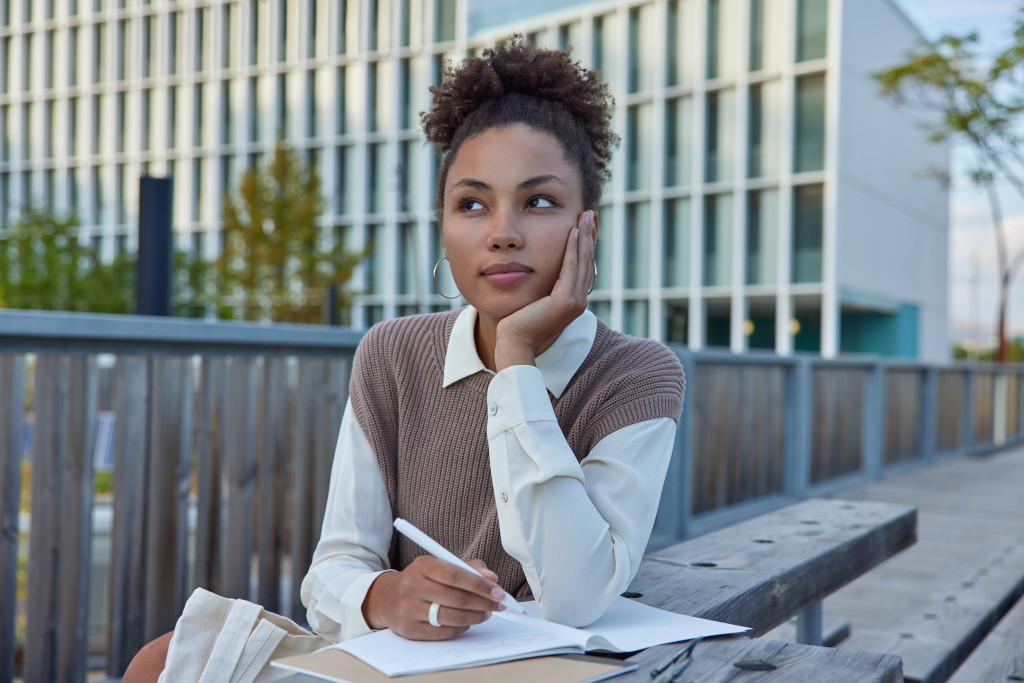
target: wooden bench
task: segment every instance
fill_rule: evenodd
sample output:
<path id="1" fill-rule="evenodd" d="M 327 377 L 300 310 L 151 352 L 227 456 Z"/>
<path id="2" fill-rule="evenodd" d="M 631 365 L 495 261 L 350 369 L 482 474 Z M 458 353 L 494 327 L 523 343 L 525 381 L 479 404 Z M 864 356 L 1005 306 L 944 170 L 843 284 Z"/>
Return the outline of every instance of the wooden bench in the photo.
<path id="1" fill-rule="evenodd" d="M 947 680 L 968 657 L 1024 593 L 1024 538 L 1008 539 L 993 539 L 982 553 L 966 559 L 962 567 L 927 584 L 909 606 L 881 622 L 877 628 L 857 628 L 842 645 L 860 650 L 895 653 L 903 659 L 906 681 L 926 683 L 938 683 Z M 979 677 L 962 680 L 984 681 L 1005 679 Z"/>
<path id="2" fill-rule="evenodd" d="M 997 625 L 952 677 L 949 683 L 975 683 L 979 681 L 1024 681 L 1024 597 L 1016 604 Z"/>
<path id="3" fill-rule="evenodd" d="M 816 611 L 822 599 L 916 541 L 916 508 L 898 504 L 835 500 L 809 500 L 647 555 L 629 590 L 642 602 L 668 610 L 751 627 L 751 636 L 759 636 L 799 614 Z M 702 642 L 692 650 L 685 681 L 734 671 L 737 664 L 753 661 L 766 670 L 743 680 L 780 681 L 829 679 L 833 683 L 844 681 L 902 681 L 902 666 L 898 656 L 784 643 L 761 638 L 725 637 Z M 686 646 L 676 644 L 652 648 L 631 658 L 641 668 L 621 681 L 651 681 L 650 672 Z"/>

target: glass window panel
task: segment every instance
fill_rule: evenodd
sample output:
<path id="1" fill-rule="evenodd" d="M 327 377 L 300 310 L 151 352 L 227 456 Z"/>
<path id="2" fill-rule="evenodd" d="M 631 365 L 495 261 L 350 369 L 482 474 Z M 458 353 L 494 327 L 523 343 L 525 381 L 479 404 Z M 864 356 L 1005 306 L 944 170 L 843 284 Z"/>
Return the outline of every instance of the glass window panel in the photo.
<path id="1" fill-rule="evenodd" d="M 44 156 L 51 159 L 54 155 L 54 140 L 56 129 L 54 118 L 55 106 L 54 100 L 47 100 L 44 104 L 44 129 L 46 133 L 44 140 Z"/>
<path id="2" fill-rule="evenodd" d="M 558 32 L 558 48 L 561 50 L 568 50 L 572 48 L 578 57 L 578 49 L 582 42 L 582 21 L 574 21 L 560 26 Z"/>
<path id="3" fill-rule="evenodd" d="M 412 58 L 406 58 L 401 60 L 399 64 L 400 74 L 399 105 L 398 109 L 400 128 L 405 129 L 411 129 L 417 126 L 416 108 L 413 104 L 415 99 L 414 92 L 414 85 L 412 74 Z"/>
<path id="4" fill-rule="evenodd" d="M 369 144 L 367 148 L 368 159 L 367 176 L 370 183 L 368 194 L 368 213 L 377 213 L 385 210 L 384 202 L 387 182 L 387 176 L 384 157 L 385 147 L 384 143 Z"/>
<path id="5" fill-rule="evenodd" d="M 649 91 L 654 85 L 653 80 L 657 55 L 655 51 L 655 42 L 650 38 L 656 31 L 655 3 L 648 3 L 631 9 L 629 13 L 629 92 Z"/>
<path id="6" fill-rule="evenodd" d="M 339 146 L 336 152 L 336 191 L 337 205 L 336 212 L 340 214 L 351 214 L 354 210 L 354 195 L 359 190 L 356 186 L 357 180 L 352 168 L 353 154 L 351 146 Z"/>
<path id="7" fill-rule="evenodd" d="M 778 191 L 774 189 L 748 192 L 746 260 L 746 283 L 751 285 L 766 284 L 776 284 L 777 280 L 778 209 Z"/>
<path id="8" fill-rule="evenodd" d="M 10 77 L 9 76 L 11 68 L 10 50 L 11 38 L 7 36 L 0 38 L 0 93 L 6 94 L 9 90 Z M 72 81 L 71 85 L 75 85 Z"/>
<path id="9" fill-rule="evenodd" d="M 277 99 L 277 134 L 283 137 L 287 137 L 288 131 L 288 83 L 286 74 L 279 74 L 276 81 Z"/>
<path id="10" fill-rule="evenodd" d="M 665 342 L 678 343 L 684 344 L 688 342 L 688 306 L 686 302 L 682 301 L 671 301 L 666 302 L 665 325 Z"/>
<path id="11" fill-rule="evenodd" d="M 706 101 L 705 170 L 705 181 L 710 182 L 728 180 L 732 178 L 734 171 L 735 147 L 735 92 L 731 89 L 707 92 Z"/>
<path id="12" fill-rule="evenodd" d="M 224 79 L 220 86 L 220 123 L 221 133 L 220 140 L 222 144 L 230 144 L 232 140 L 232 119 L 231 115 L 232 111 L 231 102 L 230 81 Z"/>
<path id="13" fill-rule="evenodd" d="M 394 70 L 392 60 L 374 63 L 370 71 L 370 82 L 368 86 L 368 103 L 371 108 L 367 115 L 372 124 L 371 130 L 378 131 L 385 131 L 391 129 L 389 117 L 395 101 L 390 96 L 394 91 L 393 84 Z"/>
<path id="14" fill-rule="evenodd" d="M 594 314 L 608 325 L 610 326 L 611 322 L 611 301 L 598 300 L 600 301 L 590 300 L 588 306 Z"/>
<path id="15" fill-rule="evenodd" d="M 423 40 L 424 0 L 402 0 L 403 4 L 402 21 L 403 19 L 402 36 L 402 45 L 410 47 L 415 49 L 421 47 Z"/>
<path id="16" fill-rule="evenodd" d="M 709 306 L 706 310 L 705 325 L 705 345 L 709 347 L 728 347 L 730 344 L 731 330 L 731 317 L 728 309 L 721 306 L 713 307 Z"/>
<path id="17" fill-rule="evenodd" d="M 318 137 L 318 117 L 316 87 L 317 75 L 315 70 L 308 70 L 306 76 L 306 132 L 308 137 L 313 138 Z"/>
<path id="18" fill-rule="evenodd" d="M 455 39 L 456 27 L 456 0 L 436 0 L 435 5 L 436 14 L 435 17 L 435 39 L 439 42 L 450 41 Z"/>
<path id="19" fill-rule="evenodd" d="M 178 58 L 178 41 L 179 25 L 181 21 L 181 11 L 170 14 L 168 33 L 168 73 L 172 75 L 178 73 L 179 69 Z"/>
<path id="20" fill-rule="evenodd" d="M 688 85 L 694 83 L 699 77 L 697 54 L 697 34 L 698 24 L 696 20 L 698 5 L 697 0 L 671 0 L 667 7 L 667 85 Z"/>
<path id="21" fill-rule="evenodd" d="M 654 146 L 651 136 L 652 130 L 653 106 L 650 102 L 629 107 L 627 114 L 627 139 L 626 143 L 627 151 L 627 190 L 641 190 L 650 188 L 652 177 L 652 157 Z"/>
<path id="22" fill-rule="evenodd" d="M 734 77 L 738 71 L 739 37 L 739 0 L 709 0 L 707 10 L 707 38 L 706 75 L 708 79 L 727 78 Z"/>
<path id="23" fill-rule="evenodd" d="M 628 334 L 638 337 L 646 337 L 648 334 L 648 302 L 645 300 L 631 300 L 624 303 L 624 331 Z"/>
<path id="24" fill-rule="evenodd" d="M 399 225 L 399 280 L 398 285 L 400 294 L 413 295 L 420 293 L 420 259 L 418 254 L 417 227 L 415 223 L 404 223 Z"/>
<path id="25" fill-rule="evenodd" d="M 317 52 L 317 7 L 318 3 L 314 1 L 307 2 L 307 19 L 305 44 L 305 58 L 312 58 L 316 56 Z"/>
<path id="26" fill-rule="evenodd" d="M 372 0 L 370 4 L 376 4 L 376 11 L 374 14 L 376 18 L 376 44 L 375 49 L 381 52 L 387 52 L 390 48 L 390 37 L 392 24 L 390 14 L 391 0 Z"/>
<path id="27" fill-rule="evenodd" d="M 611 205 L 600 206 L 599 215 L 599 228 L 598 239 L 595 249 L 595 260 L 598 274 L 595 289 L 606 290 L 611 288 L 614 252 L 613 251 L 613 234 L 614 230 L 613 209 Z"/>
<path id="28" fill-rule="evenodd" d="M 796 50 L 798 62 L 824 58 L 826 53 L 827 19 L 828 0 L 798 0 L 797 9 L 797 43 Z"/>
<path id="29" fill-rule="evenodd" d="M 288 9 L 290 3 L 285 0 L 280 0 L 278 4 L 277 48 L 276 57 L 277 61 L 282 62 L 288 60 L 288 42 L 289 22 Z"/>
<path id="30" fill-rule="evenodd" d="M 204 71 L 206 68 L 205 55 L 206 57 L 206 44 L 205 35 L 207 22 L 206 19 L 206 12 L 202 9 L 196 9 L 194 12 L 194 25 L 193 29 L 195 37 L 194 47 L 195 51 L 193 68 L 197 71 Z"/>
<path id="31" fill-rule="evenodd" d="M 793 283 L 820 282 L 822 275 L 823 190 L 823 185 L 798 186 L 794 188 L 792 278 Z"/>
<path id="32" fill-rule="evenodd" d="M 777 80 L 750 85 L 748 130 L 748 177 L 773 177 L 779 173 L 780 156 L 779 135 L 782 125 L 781 96 L 781 83 Z"/>
<path id="33" fill-rule="evenodd" d="M 594 54 L 594 69 L 599 72 L 601 80 L 609 84 L 613 92 L 618 91 L 618 65 L 624 56 L 622 47 L 617 39 L 616 30 L 616 15 L 610 14 L 594 18 L 593 44 Z"/>
<path id="34" fill-rule="evenodd" d="M 234 20 L 235 8 L 235 4 L 227 4 L 222 7 L 221 36 L 221 68 L 226 69 L 233 67 L 232 33 L 233 35 L 232 26 Z"/>
<path id="35" fill-rule="evenodd" d="M 694 149 L 693 122 L 693 97 L 687 96 L 666 100 L 666 111 L 665 167 L 664 174 L 666 187 L 689 185 L 692 181 L 692 169 Z"/>
<path id="36" fill-rule="evenodd" d="M 115 165 L 115 222 L 119 224 L 126 222 L 127 218 L 125 191 L 125 172 L 123 163 Z"/>
<path id="37" fill-rule="evenodd" d="M 750 41 L 749 70 L 753 71 L 777 69 L 781 67 L 784 55 L 782 39 L 786 13 L 781 0 L 750 0 Z"/>
<path id="38" fill-rule="evenodd" d="M 35 123 L 34 114 L 34 105 L 30 102 L 22 104 L 22 133 L 21 146 L 22 158 L 26 160 L 31 159 L 33 155 L 32 145 L 33 135 L 33 124 Z"/>
<path id="39" fill-rule="evenodd" d="M 704 276 L 703 281 L 705 286 L 726 286 L 731 283 L 733 208 L 733 199 L 731 194 L 707 195 L 704 200 Z"/>
<path id="40" fill-rule="evenodd" d="M 176 86 L 172 86 L 167 89 L 167 115 L 168 119 L 167 136 L 167 144 L 169 148 L 173 149 L 178 146 L 180 139 L 179 123 L 177 113 L 177 95 L 179 88 Z"/>
<path id="41" fill-rule="evenodd" d="M 365 269 L 366 283 L 366 294 L 383 294 L 386 290 L 386 252 L 384 226 L 380 225 L 367 225 L 366 230 L 366 246 L 369 256 L 363 261 Z"/>
<path id="42" fill-rule="evenodd" d="M 400 211 L 416 211 L 422 208 L 421 203 L 421 182 L 419 172 L 419 151 L 421 147 L 419 140 L 401 141 L 401 171 L 399 175 L 402 183 L 399 199 Z"/>
<path id="43" fill-rule="evenodd" d="M 102 133 L 103 129 L 102 122 L 102 102 L 100 94 L 92 96 L 92 120 L 93 130 L 91 154 L 98 154 L 102 149 Z"/>
<path id="44" fill-rule="evenodd" d="M 796 110 L 794 134 L 795 145 L 794 156 L 794 172 L 821 171 L 824 167 L 825 110 L 825 75 L 812 75 L 799 78 L 796 83 Z"/>
<path id="45" fill-rule="evenodd" d="M 627 204 L 626 211 L 625 269 L 625 286 L 630 289 L 641 288 L 646 288 L 650 285 L 649 278 L 650 234 L 651 214 L 649 201 Z"/>
<path id="46" fill-rule="evenodd" d="M 259 27 L 260 23 L 259 19 L 260 5 L 254 0 L 250 3 L 249 14 L 249 64 L 254 65 L 258 63 L 260 55 L 259 50 L 260 43 L 259 38 Z"/>
<path id="47" fill-rule="evenodd" d="M 0 229 L 7 229 L 9 222 L 9 212 L 11 205 L 10 175 L 8 172 L 0 173 Z"/>
<path id="48" fill-rule="evenodd" d="M 123 91 L 116 94 L 115 104 L 115 152 L 123 152 L 124 148 L 126 121 L 126 95 Z"/>
<path id="49" fill-rule="evenodd" d="M 259 112 L 258 81 L 258 77 L 250 77 L 248 81 L 248 104 L 247 108 L 248 116 L 248 141 L 255 142 L 259 140 L 259 123 L 260 119 Z"/>
<path id="50" fill-rule="evenodd" d="M 202 164 L 200 159 L 197 158 L 192 160 L 192 182 L 191 205 L 191 220 L 196 221 L 200 220 L 202 197 Z"/>
<path id="51" fill-rule="evenodd" d="M 92 79 L 93 83 L 99 83 L 104 79 L 105 49 L 105 24 L 95 24 L 93 28 L 93 70 Z"/>
<path id="52" fill-rule="evenodd" d="M 52 89 L 54 80 L 54 58 L 53 48 L 55 31 L 49 29 L 44 36 L 44 45 L 45 51 L 44 58 L 45 62 L 44 73 L 44 81 L 43 85 L 44 89 Z"/>
<path id="53" fill-rule="evenodd" d="M 370 62 L 367 66 L 367 91 L 366 89 L 367 120 L 369 123 L 369 131 L 373 132 L 379 130 L 377 114 L 378 106 L 379 73 L 381 69 L 380 62 Z"/>
<path id="54" fill-rule="evenodd" d="M 117 57 L 115 66 L 116 76 L 117 80 L 124 80 L 126 76 L 126 65 L 128 61 L 125 56 L 131 53 L 128 44 L 127 23 L 124 19 L 117 22 Z"/>
<path id="55" fill-rule="evenodd" d="M 203 113 L 204 91 L 202 84 L 196 84 L 193 88 L 193 109 L 192 146 L 199 146 L 202 144 L 203 124 Z"/>
<path id="56" fill-rule="evenodd" d="M 10 132 L 9 128 L 10 124 L 8 117 L 8 107 L 5 105 L 0 105 L 0 160 L 7 162 L 10 160 Z"/>
<path id="57" fill-rule="evenodd" d="M 103 200 L 104 194 L 102 180 L 101 166 L 95 165 L 91 169 L 91 185 L 93 192 L 92 203 L 93 215 L 93 223 L 97 224 L 102 221 L 103 213 Z"/>

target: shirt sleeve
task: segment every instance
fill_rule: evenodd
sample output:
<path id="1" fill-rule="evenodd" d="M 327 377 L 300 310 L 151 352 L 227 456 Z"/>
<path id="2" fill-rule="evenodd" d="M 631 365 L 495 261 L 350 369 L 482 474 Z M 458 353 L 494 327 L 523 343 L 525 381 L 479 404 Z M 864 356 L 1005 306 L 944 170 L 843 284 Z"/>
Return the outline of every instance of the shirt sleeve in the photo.
<path id="1" fill-rule="evenodd" d="M 627 587 L 637 571 L 652 529 L 673 446 L 676 424 L 669 418 L 657 418 L 625 427 L 606 436 L 579 462 L 559 428 L 540 370 L 532 366 L 512 366 L 495 375 L 488 388 L 488 436 L 491 471 L 503 548 L 521 563 L 532 591 L 546 619 L 578 627 L 594 622 Z"/>
<path id="2" fill-rule="evenodd" d="M 323 638 L 334 641 L 346 640 L 373 631 L 363 618 L 362 605 L 370 586 L 380 573 L 389 569 L 388 551 L 392 534 L 392 518 L 388 494 L 373 451 L 348 402 L 344 412 L 334 459 L 321 537 L 314 553 L 311 566 L 301 585 L 301 596 L 311 628 Z"/>

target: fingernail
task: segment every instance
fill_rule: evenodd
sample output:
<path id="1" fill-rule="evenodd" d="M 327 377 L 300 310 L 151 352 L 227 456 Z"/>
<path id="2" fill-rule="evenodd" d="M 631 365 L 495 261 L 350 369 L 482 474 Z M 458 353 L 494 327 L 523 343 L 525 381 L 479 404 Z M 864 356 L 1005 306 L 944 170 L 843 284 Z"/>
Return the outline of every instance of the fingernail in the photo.
<path id="1" fill-rule="evenodd" d="M 496 587 L 491 590 L 491 595 L 497 600 L 501 600 L 504 596 L 504 592 L 500 587 Z"/>

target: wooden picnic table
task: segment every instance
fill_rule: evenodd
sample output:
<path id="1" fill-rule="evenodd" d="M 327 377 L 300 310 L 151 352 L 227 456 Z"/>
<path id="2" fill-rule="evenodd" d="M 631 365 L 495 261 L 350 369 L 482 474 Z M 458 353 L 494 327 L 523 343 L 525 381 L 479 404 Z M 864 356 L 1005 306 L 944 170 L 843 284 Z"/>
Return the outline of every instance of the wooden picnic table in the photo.
<path id="1" fill-rule="evenodd" d="M 662 609 L 751 627 L 750 636 L 761 635 L 801 613 L 813 609 L 825 597 L 916 541 L 916 509 L 910 506 L 885 503 L 818 499 L 805 501 L 689 541 L 685 541 L 646 556 L 630 588 L 639 601 Z M 743 681 L 772 682 L 828 679 L 832 683 L 851 681 L 902 681 L 902 663 L 898 656 L 786 643 L 742 635 L 710 639 L 699 643 L 675 664 L 680 671 L 675 682 L 732 680 L 741 672 Z M 615 679 L 623 683 L 653 680 L 650 672 L 674 658 L 691 644 L 684 643 L 654 647 L 629 658 L 640 665 L 637 671 Z"/>

